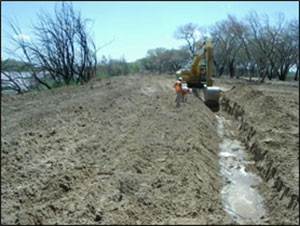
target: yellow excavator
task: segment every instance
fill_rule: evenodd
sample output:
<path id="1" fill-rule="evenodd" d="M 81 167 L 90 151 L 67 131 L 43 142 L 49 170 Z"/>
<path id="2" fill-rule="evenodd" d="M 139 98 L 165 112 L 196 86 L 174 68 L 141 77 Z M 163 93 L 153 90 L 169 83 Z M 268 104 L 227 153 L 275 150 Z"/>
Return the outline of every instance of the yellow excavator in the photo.
<path id="1" fill-rule="evenodd" d="M 204 94 L 205 104 L 209 107 L 214 109 L 219 108 L 219 103 L 220 91 L 221 91 L 219 87 L 214 87 L 212 78 L 211 80 L 212 72 L 212 46 L 210 40 L 205 40 L 198 48 L 200 51 L 203 50 L 201 54 L 195 57 L 189 69 L 181 69 L 175 73 L 183 78 L 183 82 L 187 83 L 188 88 L 197 89 L 204 89 Z"/>

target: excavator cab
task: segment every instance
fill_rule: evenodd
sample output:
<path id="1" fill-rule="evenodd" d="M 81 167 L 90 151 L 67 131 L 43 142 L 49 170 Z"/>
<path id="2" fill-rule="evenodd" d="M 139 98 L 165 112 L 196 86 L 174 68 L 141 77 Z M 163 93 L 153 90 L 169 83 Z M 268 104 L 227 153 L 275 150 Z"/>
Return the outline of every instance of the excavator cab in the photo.
<path id="1" fill-rule="evenodd" d="M 206 82 L 206 69 L 205 71 L 206 67 L 205 65 L 201 65 L 200 68 L 199 78 L 202 83 Z"/>

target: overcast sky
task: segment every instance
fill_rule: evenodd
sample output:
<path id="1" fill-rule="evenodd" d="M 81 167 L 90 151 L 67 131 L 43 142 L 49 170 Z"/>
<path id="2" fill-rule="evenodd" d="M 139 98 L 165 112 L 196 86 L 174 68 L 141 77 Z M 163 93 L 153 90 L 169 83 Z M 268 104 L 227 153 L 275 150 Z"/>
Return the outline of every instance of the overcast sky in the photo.
<path id="1" fill-rule="evenodd" d="M 98 56 L 104 55 L 115 59 L 123 57 L 129 62 L 145 57 L 147 50 L 159 47 L 172 48 L 177 48 L 186 43 L 182 40 L 177 40 L 172 36 L 178 26 L 186 24 L 190 22 L 203 26 L 210 26 L 221 20 L 226 19 L 227 14 L 235 15 L 239 19 L 243 18 L 250 10 L 255 10 L 258 14 L 265 13 L 271 17 L 280 12 L 284 13 L 287 19 L 299 18 L 299 1 L 242 1 L 238 2 L 234 1 L 221 1 L 217 2 L 207 1 L 190 2 L 184 1 L 165 1 L 150 2 L 144 1 L 139 2 L 135 1 L 73 1 L 74 10 L 81 12 L 82 16 L 93 20 L 92 35 L 97 46 L 100 47 L 111 41 L 113 42 L 100 50 Z M 37 13 L 43 10 L 52 13 L 56 4 L 60 2 L 42 1 L 1 1 L 1 50 L 2 60 L 10 57 L 3 51 L 3 47 L 13 48 L 8 42 L 6 33 L 11 31 L 6 23 L 7 19 L 16 18 L 23 32 L 20 36 L 26 39 L 33 39 L 30 27 L 30 23 L 38 23 Z"/>

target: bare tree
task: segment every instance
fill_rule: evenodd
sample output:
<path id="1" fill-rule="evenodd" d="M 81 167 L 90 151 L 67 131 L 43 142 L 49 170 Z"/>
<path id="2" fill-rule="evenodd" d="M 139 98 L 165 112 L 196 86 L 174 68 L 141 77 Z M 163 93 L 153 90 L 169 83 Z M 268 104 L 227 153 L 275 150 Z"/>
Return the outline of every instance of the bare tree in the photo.
<path id="1" fill-rule="evenodd" d="M 206 39 L 206 37 L 204 34 L 204 28 L 192 23 L 189 23 L 178 27 L 174 33 L 175 34 L 173 34 L 176 39 L 182 39 L 186 41 L 187 43 L 188 48 L 191 54 L 191 59 L 195 59 L 194 58 L 196 55 L 197 46 L 199 43 L 200 42 Z"/>
<path id="2" fill-rule="evenodd" d="M 277 14 L 275 18 L 275 22 L 271 23 L 268 15 L 259 16 L 256 12 L 252 11 L 245 18 L 249 30 L 248 41 L 248 46 L 251 46 L 250 50 L 252 57 L 255 60 L 258 71 L 259 78 L 262 83 L 267 76 L 270 79 L 277 77 L 280 80 L 286 80 L 287 75 L 292 65 L 297 62 L 299 40 L 299 30 L 291 28 L 299 22 L 288 22 L 282 13 Z"/>
<path id="3" fill-rule="evenodd" d="M 235 17 L 231 15 L 228 15 L 228 19 L 231 25 L 231 31 L 234 36 L 237 40 L 235 40 L 239 43 L 239 47 L 238 50 L 235 54 L 237 59 L 236 60 L 239 68 L 239 72 L 243 72 L 243 75 L 249 76 L 250 82 L 252 77 L 255 66 L 255 62 L 250 51 L 251 45 L 248 38 L 249 36 L 249 30 L 248 28 L 243 21 L 239 20 Z M 238 77 L 241 75 L 237 74 L 236 76 Z"/>
<path id="4" fill-rule="evenodd" d="M 295 74 L 294 76 L 294 80 L 297 81 L 298 81 L 299 73 L 299 20 L 298 20 L 295 19 L 290 22 L 288 29 L 291 33 L 292 38 L 291 43 L 293 45 L 292 52 L 291 51 L 293 58 L 293 63 L 296 68 Z"/>
<path id="5" fill-rule="evenodd" d="M 224 71 L 226 66 L 228 66 L 228 70 L 231 77 L 234 77 L 236 57 L 238 53 L 242 46 L 241 42 L 239 40 L 236 36 L 235 31 L 235 27 L 237 23 L 236 19 L 229 14 L 227 19 L 216 23 L 212 28 L 211 26 L 210 32 L 212 39 L 214 55 L 213 61 L 216 68 L 218 72 L 218 76 L 222 75 Z"/>
<path id="6" fill-rule="evenodd" d="M 24 33 L 22 31 L 15 21 L 12 20 L 8 21 L 8 22 L 11 28 L 12 28 L 13 34 L 9 34 L 10 39 L 13 45 L 17 48 L 12 50 L 6 49 L 6 50 L 10 55 L 14 56 L 24 64 L 22 65 L 27 65 L 26 69 L 30 72 L 31 76 L 39 83 L 45 86 L 46 88 L 51 89 L 51 87 L 44 81 L 38 76 L 40 69 L 34 62 L 34 61 L 28 50 L 27 46 L 31 46 L 30 45 L 29 41 L 21 37 L 20 39 L 19 35 Z M 21 50 L 21 54 L 19 54 L 19 50 Z"/>
<path id="7" fill-rule="evenodd" d="M 291 21 L 287 22 L 283 28 L 281 33 L 279 34 L 278 41 L 275 46 L 276 52 L 276 56 L 278 68 L 277 73 L 279 80 L 285 81 L 287 77 L 287 75 L 290 69 L 293 65 L 297 68 L 296 72 L 296 76 L 299 70 L 299 23 L 296 19 Z"/>
<path id="8" fill-rule="evenodd" d="M 32 34 L 36 37 L 33 41 L 26 41 L 22 39 L 13 39 L 16 46 L 22 50 L 23 56 L 22 60 L 29 63 L 33 66 L 32 71 L 33 76 L 39 83 L 43 84 L 50 89 L 49 83 L 48 85 L 46 81 L 41 80 L 37 74 L 37 71 L 47 71 L 53 80 L 57 82 L 63 81 L 68 85 L 72 81 L 74 81 L 81 84 L 88 81 L 91 77 L 95 75 L 97 62 L 96 56 L 97 50 L 95 45 L 88 32 L 87 24 L 90 20 L 86 19 L 82 19 L 80 13 L 75 13 L 72 4 L 68 4 L 63 1 L 60 8 L 56 4 L 54 19 L 48 13 L 42 12 L 39 16 L 39 23 L 34 25 Z M 15 37 L 22 33 L 21 29 L 14 23 L 10 21 L 10 25 L 13 30 Z"/>
<path id="9" fill-rule="evenodd" d="M 253 57 L 256 63 L 258 75 L 260 78 L 260 82 L 263 82 L 267 75 L 271 75 L 270 74 L 275 66 L 274 55 L 274 49 L 279 35 L 281 31 L 283 21 L 279 17 L 279 22 L 278 27 L 271 27 L 269 21 L 268 15 L 264 15 L 261 18 L 255 11 L 251 11 L 247 16 L 246 19 L 249 31 L 248 42 L 251 46 L 250 50 Z"/>

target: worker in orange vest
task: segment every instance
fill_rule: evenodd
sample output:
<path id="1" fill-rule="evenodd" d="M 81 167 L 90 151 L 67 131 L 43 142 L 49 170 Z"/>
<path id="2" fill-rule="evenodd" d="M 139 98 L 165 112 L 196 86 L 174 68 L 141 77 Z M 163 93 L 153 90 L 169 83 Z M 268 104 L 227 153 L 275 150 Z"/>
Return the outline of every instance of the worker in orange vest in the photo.
<path id="1" fill-rule="evenodd" d="M 174 85 L 174 88 L 176 92 L 176 103 L 177 103 L 176 107 L 181 107 L 181 103 L 180 103 L 182 99 L 182 91 L 183 93 L 182 86 L 182 77 L 179 77 L 176 81 Z"/>

